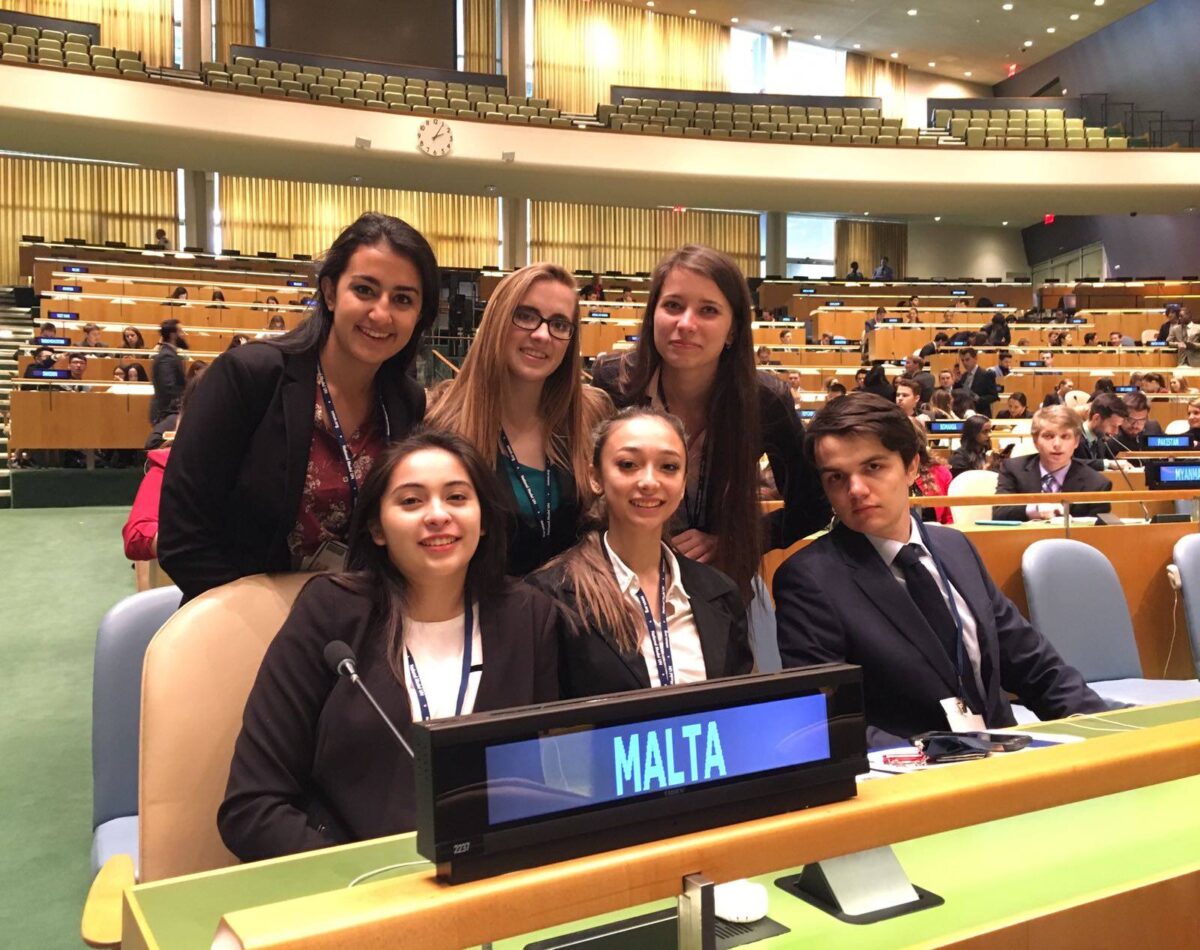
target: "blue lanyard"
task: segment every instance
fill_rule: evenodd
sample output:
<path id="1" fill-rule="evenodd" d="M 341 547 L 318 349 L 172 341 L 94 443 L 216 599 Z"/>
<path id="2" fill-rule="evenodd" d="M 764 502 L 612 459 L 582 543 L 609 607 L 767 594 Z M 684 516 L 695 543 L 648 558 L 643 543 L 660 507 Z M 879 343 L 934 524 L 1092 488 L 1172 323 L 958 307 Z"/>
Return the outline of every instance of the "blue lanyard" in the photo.
<path id="1" fill-rule="evenodd" d="M 964 626 L 954 595 L 954 589 L 940 559 L 935 552 L 930 542 L 926 527 L 920 519 L 913 519 L 917 525 L 923 544 L 933 560 L 939 576 L 948 593 L 947 599 L 956 630 L 956 647 L 954 661 L 958 683 L 959 701 L 965 703 L 965 689 L 963 681 L 963 671 L 965 663 L 965 641 Z"/>
<path id="2" fill-rule="evenodd" d="M 672 685 L 676 682 L 668 629 L 666 591 L 667 562 L 664 554 L 660 564 L 660 625 L 656 627 L 649 604 L 640 587 L 635 592 L 643 612 L 661 685 Z M 658 636 L 661 629 L 661 640 Z"/>
<path id="3" fill-rule="evenodd" d="M 551 534 L 551 491 L 552 463 L 548 456 L 545 460 L 545 504 L 544 509 L 540 508 L 531 487 L 526 479 L 510 442 L 502 428 L 500 434 L 501 445 L 508 459 L 510 465 L 523 487 L 531 507 L 532 511 L 540 526 L 542 538 L 547 540 Z"/>
<path id="4" fill-rule="evenodd" d="M 349 488 L 351 499 L 350 511 L 355 508 L 359 491 L 359 486 L 353 467 L 353 458 L 341 426 L 324 373 L 318 359 L 317 370 L 317 379 L 320 389 L 325 410 L 346 467 Z M 385 428 L 385 439 L 390 442 L 390 421 L 385 407 L 381 399 L 379 404 L 383 417 Z"/>
<path id="5" fill-rule="evenodd" d="M 463 708 L 471 670 L 473 637 L 473 612 L 470 600 L 466 597 L 464 605 L 464 643 L 461 678 L 456 703 L 455 716 L 461 715 Z M 417 694 L 419 709 L 422 721 L 428 721 L 431 717 L 427 697 L 415 662 L 410 651 L 405 647 L 405 654 L 407 665 L 414 688 Z"/>

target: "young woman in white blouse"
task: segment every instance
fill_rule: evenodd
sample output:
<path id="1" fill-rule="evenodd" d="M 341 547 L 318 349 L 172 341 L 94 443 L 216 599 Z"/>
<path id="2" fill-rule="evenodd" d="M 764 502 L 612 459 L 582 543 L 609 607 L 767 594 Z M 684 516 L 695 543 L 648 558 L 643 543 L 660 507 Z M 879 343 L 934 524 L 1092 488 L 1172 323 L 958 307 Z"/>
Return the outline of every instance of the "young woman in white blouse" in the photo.
<path id="1" fill-rule="evenodd" d="M 504 578 L 506 515 L 492 469 L 463 438 L 448 433 L 424 430 L 385 450 L 365 481 L 351 530 L 350 573 L 318 576 L 302 590 L 287 621 L 269 646 L 247 704 L 217 825 L 228 848 L 243 860 L 255 860 L 412 830 L 415 819 L 413 763 L 357 687 L 331 670 L 324 654 L 329 643 L 341 639 L 355 653 L 359 675 L 403 734 L 413 722 L 558 699 L 557 645 L 562 636 L 562 613 L 542 594 L 519 581 Z"/>
<path id="2" fill-rule="evenodd" d="M 531 584 L 559 600 L 572 624 L 560 643 L 561 694 L 567 698 L 693 682 L 748 673 L 752 668 L 745 609 L 736 584 L 722 572 L 677 553 L 663 538 L 684 496 L 687 482 L 687 449 L 682 423 L 675 417 L 648 407 L 634 407 L 597 427 L 590 479 L 599 500 L 593 528 L 574 546 L 527 579 Z"/>

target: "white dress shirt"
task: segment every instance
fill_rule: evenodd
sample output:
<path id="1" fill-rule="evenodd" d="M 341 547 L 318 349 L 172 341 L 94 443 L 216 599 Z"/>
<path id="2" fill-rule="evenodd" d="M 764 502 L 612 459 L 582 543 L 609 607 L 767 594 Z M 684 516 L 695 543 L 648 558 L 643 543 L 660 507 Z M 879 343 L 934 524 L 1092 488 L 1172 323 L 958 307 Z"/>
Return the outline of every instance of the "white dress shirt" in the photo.
<path id="1" fill-rule="evenodd" d="M 425 622 L 405 620 L 403 634 L 404 649 L 410 653 L 419 673 L 432 719 L 454 716 L 462 674 L 464 613 L 447 621 Z M 471 667 L 462 711 L 464 715 L 472 712 L 482 672 L 483 654 L 480 630 L 479 607 L 477 603 L 473 607 L 473 625 Z M 402 657 L 413 722 L 422 721 L 418 695 L 407 659 Z"/>
<path id="2" fill-rule="evenodd" d="M 962 624 L 964 651 L 970 664 L 980 696 L 987 696 L 980 674 L 980 653 L 976 621 L 967 602 L 953 586 L 943 582 L 931 553 L 924 543 L 914 518 L 910 523 L 910 538 L 906 543 L 867 534 L 867 538 L 874 547 L 899 583 L 907 589 L 901 568 L 895 562 L 896 557 L 907 542 L 919 548 L 919 562 L 933 578 L 947 603 L 947 608 L 953 611 L 949 604 L 949 595 L 952 597 Z"/>
<path id="3" fill-rule="evenodd" d="M 666 613 L 675 683 L 704 682 L 707 677 L 705 663 L 690 601 L 681 581 L 678 562 L 666 544 L 661 546 L 670 574 L 667 590 Z M 643 633 L 640 643 L 640 650 L 646 665 L 652 687 L 662 686 L 652 644 L 644 623 L 642 608 L 636 594 L 641 587 L 638 577 L 615 553 L 609 545 L 607 531 L 604 536 L 604 545 L 613 568 L 618 587 L 636 610 L 639 625 Z M 645 591 L 648 602 L 659 597 L 660 590 Z"/>

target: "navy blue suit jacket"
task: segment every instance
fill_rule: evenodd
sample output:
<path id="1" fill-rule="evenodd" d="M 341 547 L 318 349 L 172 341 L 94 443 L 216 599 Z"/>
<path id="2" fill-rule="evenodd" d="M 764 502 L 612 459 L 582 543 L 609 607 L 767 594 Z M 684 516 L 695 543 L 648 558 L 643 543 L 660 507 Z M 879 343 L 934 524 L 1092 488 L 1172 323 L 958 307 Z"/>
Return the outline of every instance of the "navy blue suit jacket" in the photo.
<path id="1" fill-rule="evenodd" d="M 955 666 L 926 620 L 865 535 L 841 525 L 792 556 L 778 569 L 773 581 L 780 651 L 784 668 L 845 661 L 863 668 L 867 725 L 904 739 L 927 730 L 945 730 L 948 724 L 939 700 L 958 695 Z M 994 584 L 974 547 L 960 530 L 931 524 L 927 526 L 931 549 L 942 563 L 952 583 L 969 606 L 976 621 L 985 704 L 983 719 L 992 729 L 1016 724 L 1006 691 L 1045 720 L 1076 713 L 1105 711 L 1106 705 Z"/>

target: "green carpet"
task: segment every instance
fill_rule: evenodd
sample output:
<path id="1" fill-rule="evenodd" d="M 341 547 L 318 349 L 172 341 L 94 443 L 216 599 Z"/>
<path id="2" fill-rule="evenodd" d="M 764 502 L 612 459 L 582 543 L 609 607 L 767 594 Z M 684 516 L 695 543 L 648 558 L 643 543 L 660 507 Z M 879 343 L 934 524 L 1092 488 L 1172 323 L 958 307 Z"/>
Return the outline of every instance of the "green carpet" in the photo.
<path id="1" fill-rule="evenodd" d="M 134 590 L 134 574 L 123 554 L 120 532 L 127 508 L 85 508 L 0 511 L 0 691 L 5 709 L 0 721 L 0 812 L 3 816 L 3 869 L 5 884 L 0 891 L 0 943 L 14 950 L 78 947 L 81 908 L 90 880 L 91 808 L 91 763 L 90 754 L 92 653 L 96 628 L 105 611 Z"/>

